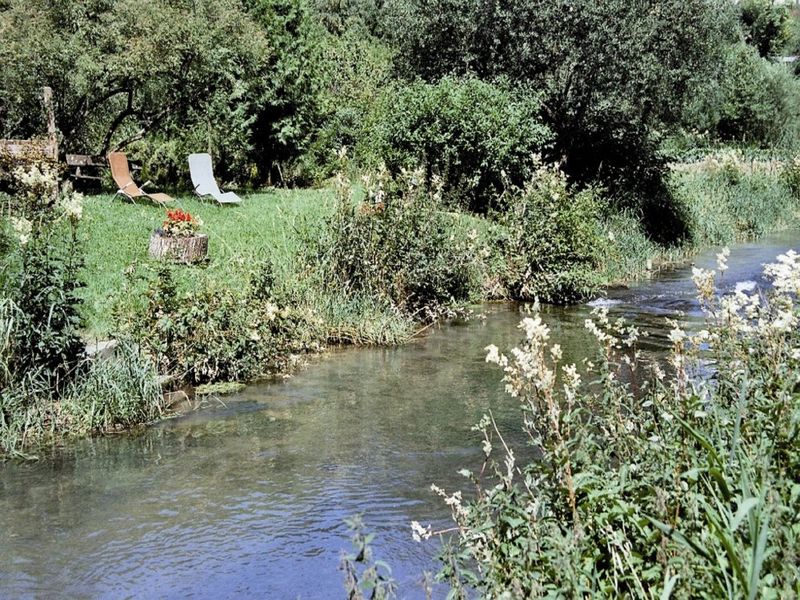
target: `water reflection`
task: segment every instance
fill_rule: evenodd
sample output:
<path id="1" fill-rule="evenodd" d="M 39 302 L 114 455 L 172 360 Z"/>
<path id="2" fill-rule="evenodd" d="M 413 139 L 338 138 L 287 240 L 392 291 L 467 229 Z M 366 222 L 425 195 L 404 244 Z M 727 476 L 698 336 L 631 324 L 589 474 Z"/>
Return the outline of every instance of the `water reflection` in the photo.
<path id="1" fill-rule="evenodd" d="M 75 442 L 37 463 L 0 466 L 0 597 L 197 597 L 326 598 L 342 596 L 342 577 L 337 567 L 341 550 L 349 548 L 344 518 L 361 512 L 369 529 L 376 533 L 375 553 L 391 563 L 405 598 L 424 596 L 418 582 L 424 569 L 434 569 L 433 546 L 413 543 L 408 526 L 410 519 L 445 524 L 448 514 L 428 489 L 432 482 L 451 489 L 465 484 L 456 470 L 480 465 L 479 439 L 470 427 L 489 409 L 512 442 L 519 429 L 517 403 L 502 393 L 497 370 L 484 362 L 484 347 L 491 343 L 507 348 L 519 340 L 520 306 L 498 305 L 485 308 L 488 318 L 442 329 L 405 348 L 337 351 L 315 360 L 311 368 L 286 382 L 253 386 L 203 410 L 135 434 Z M 686 268 L 628 290 L 612 290 L 607 303 L 612 313 L 627 316 L 652 333 L 644 345 L 653 353 L 667 345 L 664 317 L 681 311 L 694 321 L 700 316 Z M 760 282 L 761 265 L 796 240 L 795 234 L 735 248 L 723 285 L 730 290 L 743 281 Z M 591 347 L 583 326 L 591 306 L 544 308 L 545 316 L 568 361 L 579 361 Z M 713 252 L 698 258 L 698 266 L 713 265 Z"/>

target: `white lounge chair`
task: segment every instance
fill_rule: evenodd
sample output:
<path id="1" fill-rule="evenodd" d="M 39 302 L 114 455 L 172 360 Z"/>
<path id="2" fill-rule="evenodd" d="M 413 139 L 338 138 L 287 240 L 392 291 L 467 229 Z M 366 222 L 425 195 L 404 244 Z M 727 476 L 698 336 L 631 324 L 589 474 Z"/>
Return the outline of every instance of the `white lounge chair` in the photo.
<path id="1" fill-rule="evenodd" d="M 216 200 L 220 205 L 229 204 L 240 204 L 242 200 L 233 192 L 222 193 L 214 177 L 213 172 L 212 159 L 210 155 L 206 153 L 197 153 L 191 154 L 188 158 L 191 179 L 193 184 L 195 193 L 201 197 L 210 196 Z"/>

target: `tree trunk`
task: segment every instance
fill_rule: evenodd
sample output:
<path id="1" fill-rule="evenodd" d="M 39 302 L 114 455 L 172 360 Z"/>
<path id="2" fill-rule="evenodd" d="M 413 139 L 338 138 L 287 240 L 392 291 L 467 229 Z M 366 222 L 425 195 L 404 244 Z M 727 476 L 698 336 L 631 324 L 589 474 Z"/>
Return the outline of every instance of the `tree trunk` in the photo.
<path id="1" fill-rule="evenodd" d="M 173 261 L 186 264 L 190 264 L 204 260 L 207 256 L 208 250 L 208 237 L 205 233 L 189 237 L 177 237 L 164 235 L 159 231 L 155 231 L 150 238 L 149 255 L 154 258 Z"/>

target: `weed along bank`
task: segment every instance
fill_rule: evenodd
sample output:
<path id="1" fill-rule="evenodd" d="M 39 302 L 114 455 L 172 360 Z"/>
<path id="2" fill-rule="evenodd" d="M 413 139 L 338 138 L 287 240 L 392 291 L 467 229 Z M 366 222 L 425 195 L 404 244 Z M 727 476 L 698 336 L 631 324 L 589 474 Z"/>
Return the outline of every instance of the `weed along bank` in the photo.
<path id="1" fill-rule="evenodd" d="M 116 0 L 100 3 L 0 2 L 0 522 L 0 596 L 340 597 L 741 596 L 798 596 L 796 460 L 800 198 L 800 80 L 791 57 L 800 53 L 800 16 L 791 4 L 757 0 L 663 0 L 656 8 L 619 0 L 482 3 L 407 0 L 333 3 L 314 0 Z M 191 558 L 203 571 L 180 568 Z"/>

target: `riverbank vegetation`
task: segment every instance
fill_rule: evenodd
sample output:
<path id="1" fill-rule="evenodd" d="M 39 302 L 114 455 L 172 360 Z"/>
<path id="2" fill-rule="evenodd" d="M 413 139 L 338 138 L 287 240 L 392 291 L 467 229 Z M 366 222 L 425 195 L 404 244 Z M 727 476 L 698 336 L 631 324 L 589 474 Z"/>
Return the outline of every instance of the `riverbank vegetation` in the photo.
<path id="1" fill-rule="evenodd" d="M 800 419 L 800 256 L 792 250 L 764 269 L 773 289 L 769 294 L 736 292 L 718 296 L 714 288 L 726 269 L 726 251 L 718 255 L 719 272 L 695 269 L 694 277 L 707 326 L 689 333 L 674 321 L 666 362 L 648 360 L 638 348 L 638 340 L 647 333 L 599 308 L 585 324 L 597 341 L 596 357 L 581 364 L 564 364 L 560 347 L 542 316 L 535 311 L 520 323 L 525 340 L 506 356 L 495 346 L 488 347 L 486 361 L 497 364 L 509 395 L 521 404 L 523 428 L 538 457 L 528 464 L 518 459 L 531 451 L 510 447 L 490 413 L 476 427 L 483 437 L 484 465 L 462 472 L 476 492 L 446 491 L 432 486 L 451 509 L 456 534 L 444 553 L 441 577 L 451 585 L 452 597 L 503 597 L 585 596 L 678 597 L 706 594 L 710 597 L 793 597 L 799 593 L 797 551 L 800 506 L 797 438 Z M 414 522 L 415 538 L 430 538 L 434 532 Z M 384 597 L 391 597 L 391 588 L 380 582 Z"/>
<path id="2" fill-rule="evenodd" d="M 30 170 L 18 172 L 0 155 L 0 186 L 6 191 L 2 251 L 3 329 L 11 332 L 5 352 L 10 383 L 44 364 L 50 375 L 47 402 L 64 410 L 65 390 L 104 365 L 85 362 L 84 342 L 113 336 L 138 357 L 139 373 L 170 375 L 176 384 L 247 380 L 291 369 L 303 355 L 331 344 L 394 344 L 409 339 L 438 321 L 468 314 L 465 307 L 483 300 L 578 302 L 596 295 L 605 287 L 648 275 L 704 246 L 746 239 L 798 224 L 800 83 L 790 67 L 775 58 L 800 46 L 792 13 L 769 2 L 706 0 L 660 2 L 650 8 L 623 2 L 513 1 L 502 6 L 471 2 L 275 0 L 120 0 L 77 4 L 11 0 L 0 5 L 0 136 L 25 138 L 44 131 L 37 93 L 42 85 L 52 86 L 61 151 L 98 154 L 121 148 L 142 165 L 141 176 L 173 190 L 183 208 L 200 217 L 210 238 L 211 259 L 195 267 L 156 264 L 145 256 L 146 238 L 164 219 L 158 207 L 121 204 L 95 188 L 69 219 L 53 211 L 41 219 L 21 208 L 20 199 L 49 206 L 49 190 L 29 190 Z M 162 414 L 151 387 L 134 378 L 136 418 L 72 421 L 4 399 L 2 422 L 53 424 L 51 430 L 99 431 Z M 213 154 L 219 178 L 250 194 L 242 207 L 226 210 L 187 198 L 186 154 L 200 150 Z M 32 439 L 22 428 L 6 449 Z"/>

